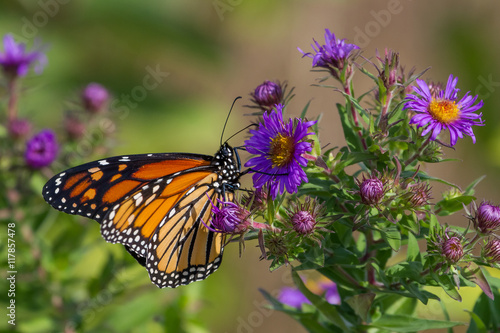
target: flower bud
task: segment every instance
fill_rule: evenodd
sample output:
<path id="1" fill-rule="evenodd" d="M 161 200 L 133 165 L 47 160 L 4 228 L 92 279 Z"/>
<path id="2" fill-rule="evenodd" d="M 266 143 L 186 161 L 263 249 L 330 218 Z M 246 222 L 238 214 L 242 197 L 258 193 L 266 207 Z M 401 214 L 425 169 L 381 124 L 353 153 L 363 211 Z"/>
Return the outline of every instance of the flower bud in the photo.
<path id="1" fill-rule="evenodd" d="M 17 139 L 25 137 L 30 133 L 32 126 L 32 124 L 26 119 L 16 118 L 9 121 L 8 126 L 8 131 L 11 137 Z"/>
<path id="2" fill-rule="evenodd" d="M 500 207 L 491 204 L 487 202 L 482 202 L 477 209 L 476 213 L 475 222 L 476 229 L 480 232 L 484 234 L 490 234 L 496 230 L 500 227 Z"/>
<path id="3" fill-rule="evenodd" d="M 297 233 L 305 235 L 310 233 L 313 232 L 316 222 L 315 218 L 312 216 L 310 212 L 306 211 L 299 211 L 292 215 L 291 220 L 292 225 L 294 229 Z"/>
<path id="4" fill-rule="evenodd" d="M 85 123 L 82 122 L 77 116 L 69 114 L 68 113 L 65 117 L 64 122 L 64 127 L 66 132 L 71 139 L 76 140 L 82 138 L 85 133 L 86 129 Z"/>
<path id="5" fill-rule="evenodd" d="M 496 238 L 492 239 L 487 243 L 483 249 L 483 256 L 488 262 L 493 263 L 499 263 L 500 261 L 500 239 Z"/>
<path id="6" fill-rule="evenodd" d="M 274 108 L 276 104 L 279 104 L 283 102 L 283 90 L 281 84 L 278 82 L 274 82 L 266 80 L 263 84 L 259 85 L 251 95 L 253 98 L 253 102 L 257 104 L 262 110 L 266 111 L 270 111 Z"/>
<path id="7" fill-rule="evenodd" d="M 292 202 L 290 203 L 290 207 L 287 211 L 288 220 L 294 230 L 300 235 L 310 235 L 314 233 L 318 224 L 324 217 L 324 204 L 319 204 L 317 200 L 313 199 L 310 197 L 306 197 L 302 203 Z"/>
<path id="8" fill-rule="evenodd" d="M 428 204 L 431 198 L 430 193 L 431 195 L 431 188 L 428 184 L 424 183 L 420 183 L 410 189 L 411 197 L 410 195 L 409 201 L 411 205 L 412 206 L 416 208 L 424 206 Z"/>
<path id="9" fill-rule="evenodd" d="M 107 105 L 109 98 L 109 94 L 105 87 L 97 83 L 89 83 L 84 89 L 82 93 L 82 101 L 84 106 L 86 110 L 90 111 L 92 113 L 98 113 L 104 110 Z"/>
<path id="10" fill-rule="evenodd" d="M 455 263 L 459 261 L 463 256 L 464 254 L 463 246 L 459 237 L 455 236 L 450 237 L 447 235 L 445 240 L 443 241 L 441 245 L 442 255 L 448 259 L 451 263 Z"/>
<path id="11" fill-rule="evenodd" d="M 276 257 L 282 257 L 287 255 L 288 253 L 288 247 L 287 247 L 285 239 L 280 235 L 274 234 L 272 234 L 268 236 L 270 237 L 266 237 L 265 244 L 268 250 L 268 255 L 272 255 Z"/>
<path id="12" fill-rule="evenodd" d="M 359 193 L 361 197 L 362 202 L 367 205 L 374 205 L 380 202 L 384 195 L 384 185 L 380 179 L 374 177 L 372 178 L 364 179 L 359 186 L 360 188 Z"/>

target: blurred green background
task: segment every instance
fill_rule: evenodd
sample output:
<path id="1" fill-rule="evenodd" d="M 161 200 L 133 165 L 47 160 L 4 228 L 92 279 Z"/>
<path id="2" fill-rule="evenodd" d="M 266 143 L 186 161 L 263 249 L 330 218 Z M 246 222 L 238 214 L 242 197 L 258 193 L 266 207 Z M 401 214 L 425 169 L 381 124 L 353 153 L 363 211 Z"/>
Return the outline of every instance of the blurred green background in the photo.
<path id="1" fill-rule="evenodd" d="M 244 97 L 237 105 L 229 121 L 226 137 L 249 124 L 244 105 L 249 103 L 249 93 L 264 80 L 285 80 L 297 89 L 287 112 L 297 115 L 311 98 L 311 116 L 324 113 L 320 131 L 322 144 L 342 145 L 342 133 L 334 107 L 340 97 L 326 89 L 311 87 L 318 75 L 310 72 L 310 59 L 302 59 L 297 49 L 309 50 L 313 37 L 321 42 L 325 28 L 363 47 L 365 57 L 373 59 L 375 48 L 382 52 L 386 46 L 400 52 L 402 64 L 408 69 L 414 66 L 420 71 L 431 66 L 424 78 L 446 82 L 450 72 L 459 77 L 459 85 L 463 93 L 470 90 L 484 100 L 483 116 L 487 126 L 475 129 L 478 142 L 474 146 L 469 138 L 460 141 L 455 150 L 445 149 L 447 157 L 464 161 L 436 166 L 426 166 L 428 172 L 463 186 L 485 173 L 488 177 L 478 187 L 478 200 L 487 199 L 499 204 L 500 179 L 497 175 L 500 168 L 500 112 L 499 22 L 500 3 L 492 0 L 478 2 L 449 0 L 436 2 L 403 0 L 373 1 L 303 1 L 221 0 L 207 1 L 57 0 L 23 1 L 0 1 L 0 34 L 13 33 L 17 40 L 31 44 L 37 38 L 48 44 L 49 63 L 42 76 L 32 76 L 27 83 L 33 87 L 27 99 L 21 101 L 21 115 L 32 117 L 38 129 L 46 127 L 62 129 L 62 112 L 71 109 L 78 97 L 78 91 L 89 82 L 100 82 L 113 93 L 113 109 L 118 117 L 115 154 L 177 151 L 213 154 L 218 147 L 223 123 L 233 99 L 240 95 Z M 133 301 L 121 298 L 118 291 L 99 292 L 79 309 L 88 321 L 107 322 L 113 330 L 127 332 L 135 317 L 143 320 L 144 330 L 154 332 L 160 328 L 154 323 L 159 315 L 176 320 L 173 302 L 179 302 L 194 314 L 193 323 L 201 322 L 212 332 L 304 332 L 301 327 L 283 314 L 261 309 L 264 301 L 257 288 L 275 292 L 284 284 L 292 284 L 286 267 L 270 273 L 266 261 L 260 261 L 256 243 L 249 242 L 240 259 L 236 243 L 227 246 L 222 267 L 207 280 L 173 290 L 156 288 L 152 284 L 137 290 Z M 69 262 L 84 273 L 99 272 L 100 254 L 108 251 L 120 253 L 122 248 L 101 241 L 97 223 L 83 219 L 77 228 L 87 233 L 93 259 L 87 262 Z M 117 290 L 132 288 L 148 280 L 146 271 L 138 266 L 126 274 Z M 464 296 L 464 302 L 453 306 L 452 319 L 469 320 L 462 308 L 470 309 L 478 294 L 476 289 Z M 152 90 L 139 90 L 152 68 L 166 73 Z M 17 320 L 21 323 L 30 304 L 19 304 Z M 368 87 L 366 80 L 356 77 L 358 95 Z M 242 145 L 245 136 L 239 135 L 231 140 L 231 145 Z M 432 195 L 438 199 L 443 188 L 436 184 Z M 452 224 L 462 224 L 462 220 L 440 220 Z M 189 295 L 198 295 L 198 301 L 192 303 Z M 421 310 L 424 315 L 439 311 Z M 196 324 L 189 331 L 196 332 Z"/>

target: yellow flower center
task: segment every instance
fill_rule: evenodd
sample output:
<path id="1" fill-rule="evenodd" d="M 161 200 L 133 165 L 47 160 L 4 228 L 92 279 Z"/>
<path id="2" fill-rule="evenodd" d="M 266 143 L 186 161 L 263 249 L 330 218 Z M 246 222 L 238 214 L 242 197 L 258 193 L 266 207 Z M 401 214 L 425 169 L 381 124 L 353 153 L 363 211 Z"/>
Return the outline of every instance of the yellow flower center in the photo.
<path id="1" fill-rule="evenodd" d="M 429 105 L 428 110 L 432 117 L 438 121 L 444 124 L 448 124 L 453 122 L 459 118 L 460 114 L 460 110 L 454 101 L 444 100 L 438 100 L 433 98 Z"/>
<path id="2" fill-rule="evenodd" d="M 270 146 L 269 157 L 268 157 L 271 161 L 274 167 L 280 167 L 285 165 L 293 159 L 294 153 L 294 141 L 292 137 L 284 136 L 282 134 L 278 134 L 275 138 L 272 139 Z"/>

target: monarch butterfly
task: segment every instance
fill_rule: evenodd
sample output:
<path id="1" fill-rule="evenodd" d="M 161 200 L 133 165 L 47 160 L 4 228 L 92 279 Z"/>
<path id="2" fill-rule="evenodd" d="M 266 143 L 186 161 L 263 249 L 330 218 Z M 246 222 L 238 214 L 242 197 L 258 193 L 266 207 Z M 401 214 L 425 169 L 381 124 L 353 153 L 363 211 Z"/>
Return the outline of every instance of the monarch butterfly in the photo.
<path id="1" fill-rule="evenodd" d="M 66 213 L 79 215 L 94 219 L 101 224 L 101 234 L 107 242 L 123 244 L 129 253 L 148 270 L 151 281 L 160 288 L 178 286 L 205 279 L 220 266 L 225 242 L 225 234 L 207 228 L 214 206 L 220 206 L 222 201 L 234 201 L 234 191 L 240 187 L 241 165 L 237 151 L 226 143 L 221 144 L 220 148 L 214 156 L 184 153 L 145 154 L 113 157 L 92 162 L 69 169 L 52 177 L 43 188 L 43 197 L 53 207 Z"/>

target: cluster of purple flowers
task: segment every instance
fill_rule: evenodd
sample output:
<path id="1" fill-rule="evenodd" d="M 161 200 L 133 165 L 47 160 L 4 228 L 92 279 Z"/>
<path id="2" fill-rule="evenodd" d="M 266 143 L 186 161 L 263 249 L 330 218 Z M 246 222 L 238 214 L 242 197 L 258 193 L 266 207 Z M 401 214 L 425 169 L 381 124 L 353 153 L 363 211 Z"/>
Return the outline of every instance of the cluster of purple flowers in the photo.
<path id="1" fill-rule="evenodd" d="M 9 93 L 9 105 L 7 121 L 7 127 L 11 138 L 18 141 L 26 139 L 31 133 L 33 127 L 29 120 L 18 117 L 16 104 L 18 96 L 17 82 L 29 73 L 29 69 L 33 66 L 36 74 L 41 74 L 47 63 L 47 57 L 42 46 L 35 47 L 34 51 L 29 51 L 24 43 L 16 43 L 12 35 L 6 34 L 3 40 L 3 52 L 0 52 L 0 65 L 8 81 Z M 40 169 L 51 165 L 56 159 L 61 149 L 56 134 L 49 128 L 34 134 L 26 141 L 24 155 L 24 159 L 27 166 L 33 169 Z M 109 99 L 109 93 L 104 87 L 96 83 L 91 83 L 82 92 L 82 103 L 87 112 L 98 113 L 105 108 Z M 76 117 L 70 114 L 65 118 L 65 127 L 69 137 L 75 139 L 80 138 L 85 131 L 85 124 Z"/>

